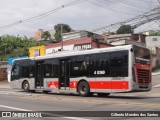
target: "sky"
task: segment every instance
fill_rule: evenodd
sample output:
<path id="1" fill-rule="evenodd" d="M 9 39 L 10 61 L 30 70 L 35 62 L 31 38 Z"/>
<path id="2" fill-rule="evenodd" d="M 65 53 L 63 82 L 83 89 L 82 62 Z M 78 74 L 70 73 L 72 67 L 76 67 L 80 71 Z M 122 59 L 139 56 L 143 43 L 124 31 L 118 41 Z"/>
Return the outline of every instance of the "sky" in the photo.
<path id="1" fill-rule="evenodd" d="M 43 29 L 44 31 L 53 30 L 55 25 L 61 23 L 68 24 L 72 29 L 77 30 L 87 30 L 91 31 L 97 28 L 100 28 L 115 23 L 124 21 L 128 19 L 144 13 L 160 5 L 157 0 L 78 0 L 24 0 L 0 0 L 0 37 L 7 34 L 12 35 L 18 36 L 16 35 L 23 36 L 32 37 L 38 29 Z M 137 28 L 137 31 L 141 31 L 149 29 L 159 29 L 160 25 L 160 22 L 154 22 Z M 35 17 L 41 15 L 40 17 L 32 19 L 31 18 Z M 46 14 L 48 12 L 51 14 Z"/>

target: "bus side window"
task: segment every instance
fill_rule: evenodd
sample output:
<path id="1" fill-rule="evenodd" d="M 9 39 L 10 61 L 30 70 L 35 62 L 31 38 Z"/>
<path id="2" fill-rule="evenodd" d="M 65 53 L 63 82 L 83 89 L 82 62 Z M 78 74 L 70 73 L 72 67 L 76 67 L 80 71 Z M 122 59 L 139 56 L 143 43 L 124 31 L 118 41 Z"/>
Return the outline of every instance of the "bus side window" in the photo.
<path id="1" fill-rule="evenodd" d="M 45 68 L 44 73 L 45 75 L 43 76 L 48 77 L 52 75 L 50 74 L 52 70 L 51 68 L 52 66 L 53 65 L 45 64 Z"/>
<path id="2" fill-rule="evenodd" d="M 34 77 L 35 73 L 35 66 L 30 66 L 29 75 L 29 77 Z"/>
<path id="3" fill-rule="evenodd" d="M 84 76 L 88 76 L 89 74 L 89 67 L 88 69 L 89 63 L 89 57 L 86 55 L 82 55 L 84 56 L 76 56 L 72 57 L 71 62 L 71 72 L 70 73 L 71 77 Z"/>
<path id="4" fill-rule="evenodd" d="M 15 80 L 20 78 L 20 65 L 19 64 L 15 64 L 12 69 L 11 76 L 11 81 Z"/>
<path id="5" fill-rule="evenodd" d="M 19 76 L 19 72 L 20 66 L 16 66 L 16 64 L 13 68 L 12 73 L 12 75 Z"/>
<path id="6" fill-rule="evenodd" d="M 29 64 L 29 77 L 34 77 L 35 75 L 35 63 L 36 65 L 35 61 L 30 61 Z"/>
<path id="7" fill-rule="evenodd" d="M 89 62 L 87 61 L 83 61 L 81 65 L 80 71 L 81 70 L 87 70 L 88 68 Z"/>
<path id="8" fill-rule="evenodd" d="M 21 72 L 21 77 L 29 77 L 29 66 L 21 66 L 22 70 L 21 68 L 22 71 Z"/>
<path id="9" fill-rule="evenodd" d="M 54 59 L 47 59 L 49 60 L 45 60 L 44 74 L 44 77 L 47 78 L 52 78 L 50 77 L 54 78 L 58 77 L 58 60 Z"/>
<path id="10" fill-rule="evenodd" d="M 126 51 L 123 51 L 119 52 L 119 51 L 111 53 L 111 61 L 110 59 L 111 64 L 109 65 L 111 65 L 110 70 L 111 68 L 111 77 L 127 77 L 128 75 L 128 51 L 124 50 Z"/>

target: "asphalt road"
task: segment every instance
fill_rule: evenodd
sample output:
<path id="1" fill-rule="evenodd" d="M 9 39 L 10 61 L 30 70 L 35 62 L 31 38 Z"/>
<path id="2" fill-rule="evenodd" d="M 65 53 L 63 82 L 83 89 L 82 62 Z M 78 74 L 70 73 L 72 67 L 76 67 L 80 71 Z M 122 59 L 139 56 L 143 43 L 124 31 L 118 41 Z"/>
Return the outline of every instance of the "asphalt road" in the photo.
<path id="1" fill-rule="evenodd" d="M 141 119 L 138 117 L 122 117 L 124 116 L 118 117 L 85 117 L 69 116 L 70 117 L 65 116 L 64 111 L 69 111 L 69 112 L 65 114 L 72 114 L 71 111 L 75 112 L 76 111 L 106 111 L 106 115 L 108 110 L 109 111 L 159 111 L 160 113 L 160 75 L 157 75 L 152 77 L 153 81 L 153 87 L 152 91 L 148 92 L 132 93 L 126 93 L 112 94 L 108 97 L 99 97 L 95 95 L 96 96 L 90 97 L 81 97 L 77 95 L 65 94 L 57 94 L 49 93 L 51 94 L 35 93 L 24 93 L 26 92 L 12 90 L 8 88 L 3 87 L 2 89 L 0 86 L 0 111 L 63 111 L 59 114 L 54 112 L 50 113 L 43 113 L 46 115 L 51 115 L 51 114 L 56 116 L 58 117 L 40 118 L 33 118 L 35 119 L 33 120 L 46 119 L 54 119 L 69 120 L 67 119 L 74 120 L 92 120 L 90 119 L 99 120 L 99 119 L 106 120 L 115 120 L 134 119 L 136 120 Z M 159 119 L 159 117 L 141 117 L 142 120 L 143 119 L 149 119 L 147 120 L 154 119 Z M 88 113 L 86 114 L 91 114 L 91 116 L 98 114 L 100 114 L 100 112 L 96 112 L 92 113 Z M 16 120 L 21 120 L 21 118 L 7 118 L 5 119 Z M 23 118 L 27 120 L 29 119 L 27 118 Z"/>

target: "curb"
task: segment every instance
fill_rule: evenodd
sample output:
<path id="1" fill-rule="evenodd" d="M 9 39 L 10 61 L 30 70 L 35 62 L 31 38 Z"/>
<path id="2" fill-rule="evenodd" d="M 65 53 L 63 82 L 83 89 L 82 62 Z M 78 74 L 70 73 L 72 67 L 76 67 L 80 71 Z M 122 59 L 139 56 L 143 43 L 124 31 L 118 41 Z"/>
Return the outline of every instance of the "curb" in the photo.
<path id="1" fill-rule="evenodd" d="M 152 73 L 153 76 L 160 75 L 160 72 L 156 73 Z"/>
<path id="2" fill-rule="evenodd" d="M 0 82 L 0 85 L 10 84 L 8 82 Z"/>

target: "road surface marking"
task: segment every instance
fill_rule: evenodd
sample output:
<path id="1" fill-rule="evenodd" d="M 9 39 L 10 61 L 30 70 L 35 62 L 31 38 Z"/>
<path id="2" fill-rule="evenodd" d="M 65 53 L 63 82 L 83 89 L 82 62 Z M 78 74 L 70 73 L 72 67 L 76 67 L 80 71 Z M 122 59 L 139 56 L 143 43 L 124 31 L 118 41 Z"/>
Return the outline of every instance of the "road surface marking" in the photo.
<path id="1" fill-rule="evenodd" d="M 6 108 L 14 110 L 25 111 L 34 111 L 32 110 L 25 109 L 14 107 L 4 105 L 0 105 L 0 107 Z M 59 117 L 66 119 L 77 120 L 92 120 L 90 119 L 83 118 L 75 117 L 67 117 L 60 115 L 55 115 L 57 114 L 53 115 Z"/>
<path id="2" fill-rule="evenodd" d="M 25 111 L 31 111 L 33 110 L 29 110 L 20 108 L 8 106 L 2 105 L 0 105 L 0 107 L 6 108 L 14 110 Z"/>
<path id="3" fill-rule="evenodd" d="M 78 117 L 80 118 L 76 117 L 63 117 L 63 118 L 75 120 L 92 120 L 90 119 L 82 118 Z"/>
<path id="4" fill-rule="evenodd" d="M 160 84 L 153 86 L 154 88 L 159 87 L 160 87 Z"/>

